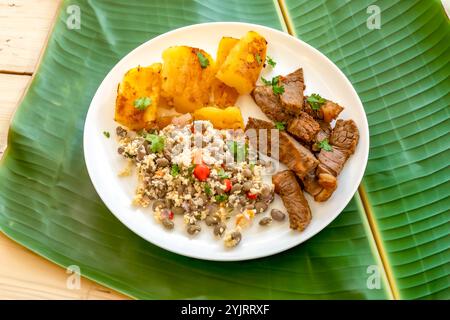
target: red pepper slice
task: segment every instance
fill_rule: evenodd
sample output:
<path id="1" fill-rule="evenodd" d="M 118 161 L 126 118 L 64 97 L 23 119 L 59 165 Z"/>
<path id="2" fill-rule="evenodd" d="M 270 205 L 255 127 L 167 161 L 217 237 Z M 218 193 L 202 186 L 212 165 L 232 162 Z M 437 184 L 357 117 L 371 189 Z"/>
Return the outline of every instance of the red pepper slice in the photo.
<path id="1" fill-rule="evenodd" d="M 201 181 L 206 181 L 210 174 L 210 170 L 208 166 L 204 164 L 197 164 L 194 169 L 193 173 L 196 178 Z"/>
<path id="2" fill-rule="evenodd" d="M 257 194 L 253 194 L 249 192 L 246 194 L 248 196 L 246 197 L 252 200 L 258 199 L 257 198 L 258 195 Z"/>
<path id="3" fill-rule="evenodd" d="M 227 192 L 229 192 L 231 190 L 232 186 L 230 179 L 224 179 L 223 182 L 224 182 L 226 187 L 224 191 Z"/>

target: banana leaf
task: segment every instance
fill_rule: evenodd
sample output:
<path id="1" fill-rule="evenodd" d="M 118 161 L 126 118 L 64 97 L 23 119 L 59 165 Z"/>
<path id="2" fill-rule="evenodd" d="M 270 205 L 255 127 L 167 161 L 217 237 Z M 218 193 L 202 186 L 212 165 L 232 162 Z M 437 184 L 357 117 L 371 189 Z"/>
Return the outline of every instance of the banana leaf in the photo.
<path id="1" fill-rule="evenodd" d="M 302 1 L 286 0 L 286 6 L 293 28 L 298 37 L 314 46 L 324 53 L 341 68 L 353 84 L 363 102 L 370 126 L 371 144 L 368 167 L 362 184 L 368 200 L 369 212 L 375 220 L 375 226 L 381 240 L 381 246 L 385 253 L 387 268 L 391 269 L 394 281 L 393 288 L 401 299 L 450 299 L 449 211 L 450 205 L 449 131 L 450 99 L 450 29 L 449 20 L 440 1 L 354 1 L 350 3 L 342 1 Z M 379 28 L 371 28 L 374 10 L 379 10 L 380 23 Z M 368 8 L 373 5 L 379 8 Z"/>
<path id="2" fill-rule="evenodd" d="M 133 297 L 144 299 L 202 298 L 221 299 L 241 298 L 298 299 L 383 299 L 392 297 L 359 196 L 355 197 L 338 219 L 319 234 L 300 246 L 271 257 L 238 263 L 210 262 L 187 258 L 163 250 L 141 239 L 126 228 L 109 212 L 97 195 L 88 177 L 83 158 L 82 139 L 84 121 L 91 98 L 107 72 L 130 50 L 147 40 L 175 28 L 195 23 L 213 21 L 248 21 L 283 30 L 284 22 L 276 2 L 268 0 L 228 1 L 107 1 L 64 1 L 42 61 L 30 87 L 12 122 L 9 134 L 7 151 L 0 164 L 0 231 L 40 255 L 64 267 L 75 265 L 80 267 L 82 275 Z M 80 29 L 67 28 L 71 10 L 67 10 L 70 5 L 79 6 L 81 15 Z M 374 268 L 378 270 L 381 278 L 380 287 L 373 288 L 368 284 Z"/>

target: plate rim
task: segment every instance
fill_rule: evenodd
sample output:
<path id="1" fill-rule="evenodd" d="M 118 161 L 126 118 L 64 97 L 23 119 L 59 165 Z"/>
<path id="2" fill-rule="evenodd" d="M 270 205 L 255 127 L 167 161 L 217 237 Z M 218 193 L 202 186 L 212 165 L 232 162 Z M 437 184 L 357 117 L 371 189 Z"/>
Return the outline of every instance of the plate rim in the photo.
<path id="1" fill-rule="evenodd" d="M 137 46 L 121 58 L 109 71 L 104 77 L 91 100 L 88 110 L 86 114 L 83 129 L 83 151 L 84 159 L 87 171 L 92 184 L 97 194 L 108 209 L 125 227 L 146 241 L 165 250 L 187 257 L 210 261 L 243 261 L 257 259 L 271 256 L 286 251 L 307 241 L 322 231 L 338 217 L 342 212 L 357 192 L 362 180 L 367 167 L 370 144 L 370 135 L 368 122 L 366 113 L 359 95 L 350 81 L 341 69 L 330 59 L 323 53 L 306 42 L 293 36 L 286 32 L 262 25 L 252 23 L 240 22 L 228 22 L 208 22 L 189 25 L 174 29 L 161 34 L 142 43 Z M 219 25 L 225 27 L 228 25 L 263 29 L 276 34 L 281 37 L 299 42 L 310 50 L 328 61 L 331 67 L 343 78 L 360 107 L 363 115 L 360 130 L 360 132 L 367 133 L 367 142 L 363 151 L 362 158 L 363 163 L 362 168 L 355 180 L 355 184 L 349 193 L 348 199 L 345 199 L 343 207 L 321 228 L 317 229 L 299 242 L 294 242 L 281 247 L 270 248 L 262 253 L 256 253 L 240 257 L 232 256 L 228 257 L 223 255 L 219 256 L 209 257 L 193 252 L 185 252 L 161 243 L 156 243 L 152 241 L 144 234 L 134 229 L 127 224 L 121 215 L 115 213 L 103 197 L 95 181 L 90 164 L 93 160 L 87 151 L 87 144 L 88 137 L 86 128 L 93 110 L 92 107 L 99 98 L 99 91 L 103 86 L 111 75 L 131 56 L 143 46 L 150 42 L 163 38 L 174 33 L 185 32 L 193 29 Z M 360 145 L 357 147 L 364 147 Z"/>

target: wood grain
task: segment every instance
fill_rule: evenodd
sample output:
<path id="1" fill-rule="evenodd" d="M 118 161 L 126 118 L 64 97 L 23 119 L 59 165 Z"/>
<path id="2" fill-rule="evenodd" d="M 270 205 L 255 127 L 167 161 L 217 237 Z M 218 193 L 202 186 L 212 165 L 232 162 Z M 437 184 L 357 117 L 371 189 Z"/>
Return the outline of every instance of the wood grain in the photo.
<path id="1" fill-rule="evenodd" d="M 53 19 L 60 2 L 59 0 L 0 0 L 0 72 L 6 73 L 27 74 L 33 73 L 38 62 L 41 50 L 52 25 Z"/>
<path id="2" fill-rule="evenodd" d="M 19 102 L 32 76 L 21 75 L 0 74 L 0 159 L 3 151 L 6 146 L 7 134 L 11 117 Z"/>
<path id="3" fill-rule="evenodd" d="M 49 32 L 53 22 L 60 0 L 0 0 L 0 158 L 5 147 L 7 134 L 11 118 L 31 80 L 38 63 Z M 79 289 L 71 289 L 66 285 L 69 277 L 74 276 L 64 269 L 48 261 L 16 243 L 8 238 L 0 232 L 0 299 L 127 299 L 127 297 L 87 279 L 81 277 Z"/>

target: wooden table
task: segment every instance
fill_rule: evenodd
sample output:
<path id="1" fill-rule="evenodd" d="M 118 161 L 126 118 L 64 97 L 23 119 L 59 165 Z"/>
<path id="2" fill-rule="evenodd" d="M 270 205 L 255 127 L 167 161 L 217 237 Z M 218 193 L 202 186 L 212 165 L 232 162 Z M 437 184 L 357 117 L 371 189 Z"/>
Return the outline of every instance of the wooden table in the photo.
<path id="1" fill-rule="evenodd" d="M 46 44 L 48 35 L 51 29 L 61 0 L 0 0 L 0 158 L 6 145 L 7 133 L 11 117 L 23 96 L 39 62 L 39 57 Z M 71 274 L 64 269 L 48 261 L 16 243 L 0 233 L 0 299 L 125 299 L 126 297 L 86 279 L 81 278 L 81 285 L 79 289 L 71 289 L 67 288 L 67 282 Z"/>

